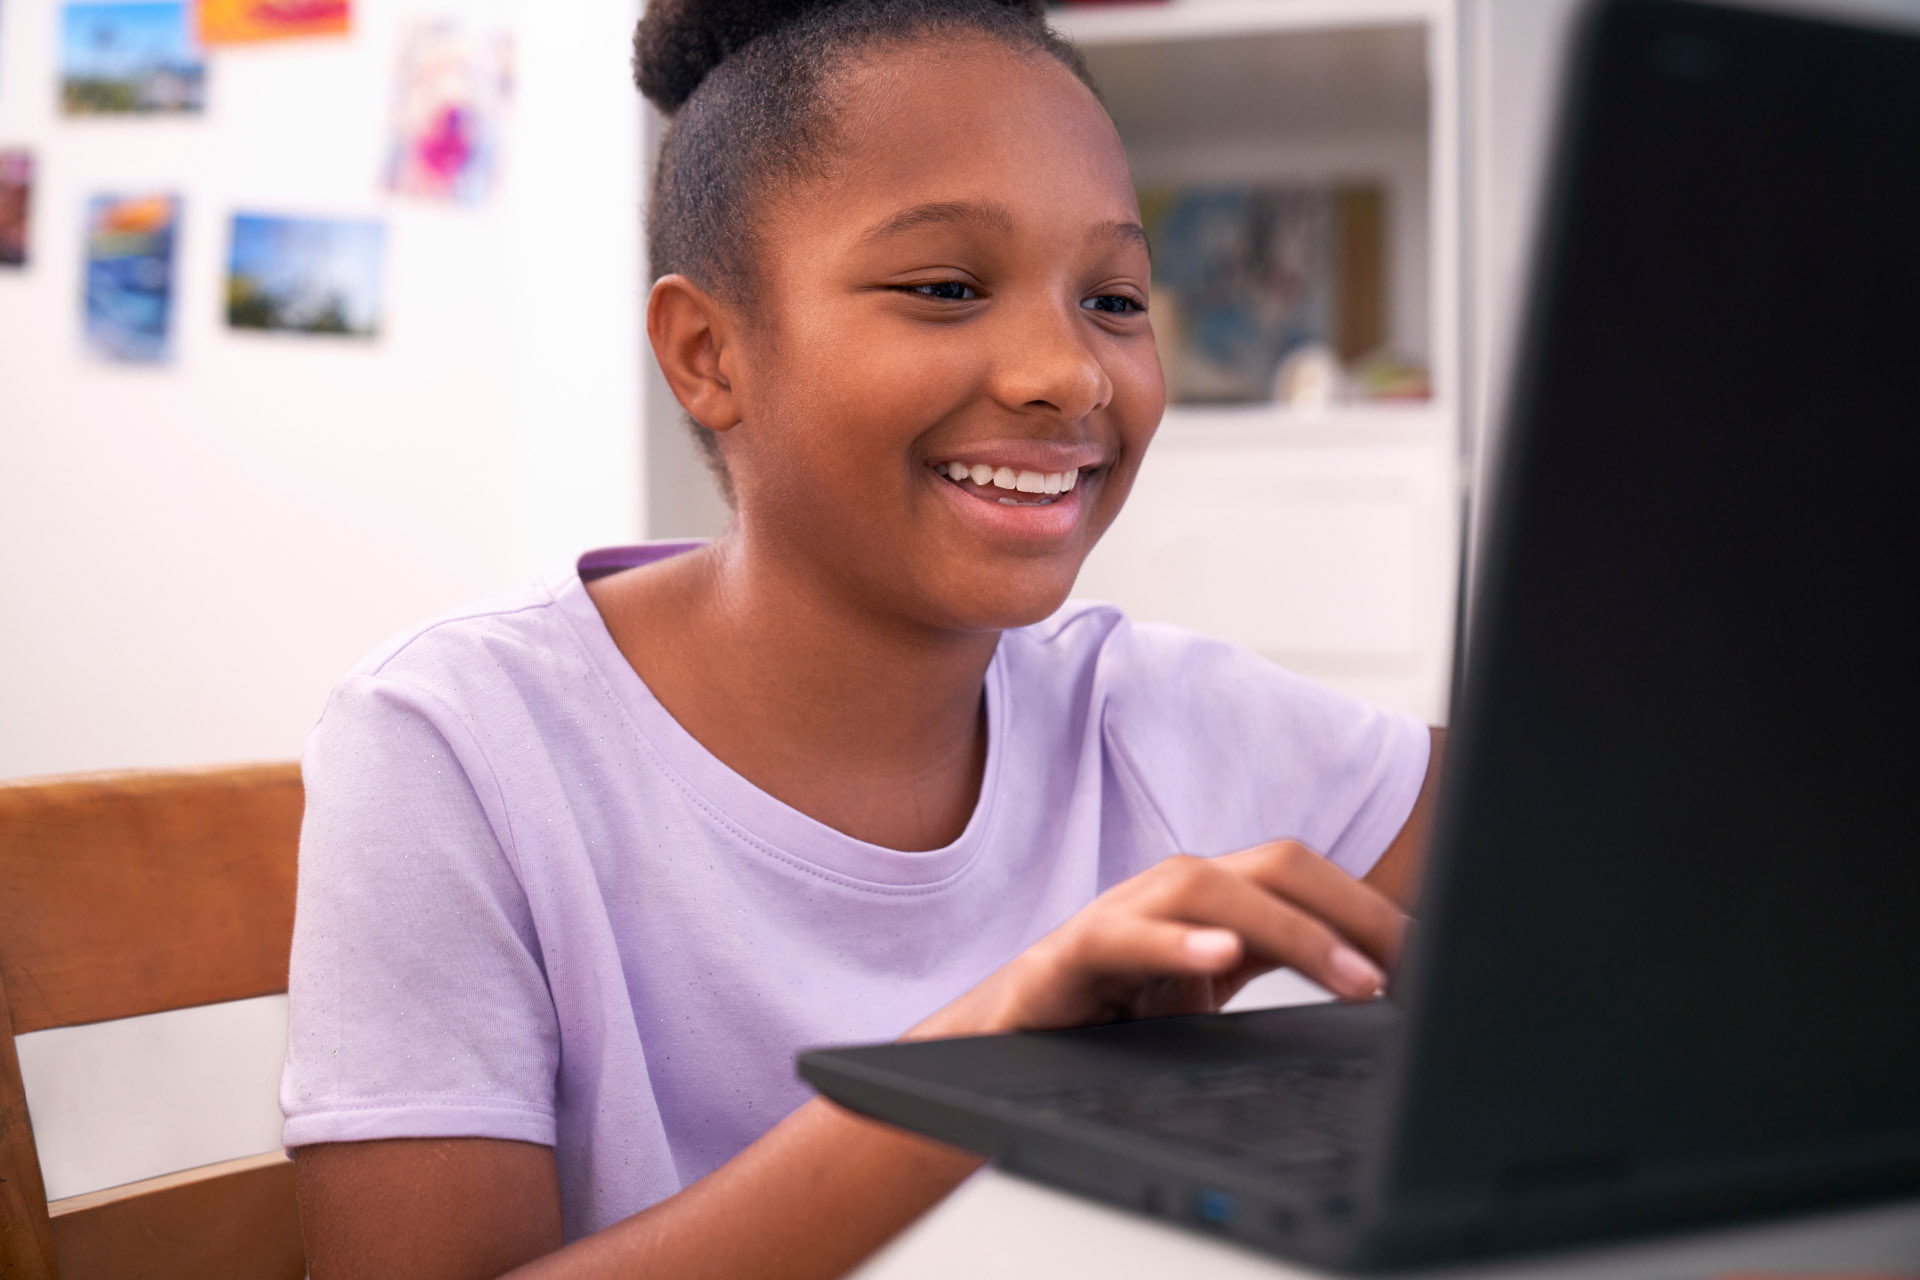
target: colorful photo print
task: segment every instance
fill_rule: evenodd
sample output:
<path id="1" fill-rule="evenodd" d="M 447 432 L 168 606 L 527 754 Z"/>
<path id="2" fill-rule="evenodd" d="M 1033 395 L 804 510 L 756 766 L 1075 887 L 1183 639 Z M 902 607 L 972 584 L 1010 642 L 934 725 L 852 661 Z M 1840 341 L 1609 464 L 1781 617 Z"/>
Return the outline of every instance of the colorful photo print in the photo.
<path id="1" fill-rule="evenodd" d="M 24 150 L 0 149 L 0 266 L 20 267 L 27 264 L 29 249 L 29 219 L 31 200 L 32 154 Z"/>
<path id="2" fill-rule="evenodd" d="M 509 31 L 475 29 L 454 18 L 415 22 L 405 34 L 396 77 L 393 116 L 385 185 L 396 193 L 472 206 L 488 198 L 496 179 L 504 117 L 513 86 L 513 44 Z"/>
<path id="3" fill-rule="evenodd" d="M 378 332 L 385 226 L 374 221 L 295 218 L 237 213 L 233 219 L 227 301 L 228 323 L 232 328 L 370 338 Z"/>
<path id="4" fill-rule="evenodd" d="M 87 346 L 97 355 L 116 361 L 149 362 L 165 360 L 170 354 L 169 334 L 173 292 L 173 264 L 180 205 L 177 196 L 150 195 L 138 197 L 103 196 L 92 198 L 87 207 L 84 323 Z"/>
<path id="5" fill-rule="evenodd" d="M 314 36 L 345 35 L 350 29 L 350 0 L 199 0 L 199 38 L 206 45 L 245 43 Z"/>
<path id="6" fill-rule="evenodd" d="M 201 50 L 191 31 L 186 4 L 178 0 L 115 0 L 103 3 L 69 0 L 62 8 L 61 57 L 63 111 L 69 115 L 201 112 L 204 104 L 206 70 Z"/>
<path id="7" fill-rule="evenodd" d="M 1365 182 L 1339 185 L 1219 184 L 1142 190 L 1142 216 L 1152 245 L 1155 328 L 1172 402 L 1253 403 L 1320 399 L 1322 392 L 1305 393 L 1305 385 L 1369 398 L 1414 397 L 1413 366 L 1403 358 L 1387 370 L 1386 203 L 1382 188 Z"/>
<path id="8" fill-rule="evenodd" d="M 1162 344 L 1170 399 L 1176 402 L 1260 402 L 1274 399 L 1276 374 L 1292 349 L 1321 341 L 1327 335 L 1332 261 L 1330 192 L 1322 188 L 1279 187 L 1245 184 L 1142 192 L 1143 217 L 1152 243 L 1156 330 Z"/>

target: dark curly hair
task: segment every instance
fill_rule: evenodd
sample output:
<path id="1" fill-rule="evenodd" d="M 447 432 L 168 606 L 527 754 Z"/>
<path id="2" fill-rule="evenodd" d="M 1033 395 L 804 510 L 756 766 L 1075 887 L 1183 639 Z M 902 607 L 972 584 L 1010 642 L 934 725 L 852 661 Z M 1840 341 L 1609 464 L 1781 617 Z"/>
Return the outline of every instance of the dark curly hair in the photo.
<path id="1" fill-rule="evenodd" d="M 750 277 L 750 230 L 757 200 L 772 180 L 815 174 L 834 121 L 825 92 L 830 75 L 856 55 L 875 46 L 947 31 L 984 34 L 1016 50 L 1050 55 L 1092 86 L 1078 51 L 1045 24 L 1042 0 L 653 0 L 635 31 L 633 73 L 641 92 L 671 118 L 655 168 L 648 218 L 649 256 L 653 277 L 682 272 L 704 287 L 725 291 Z"/>
<path id="2" fill-rule="evenodd" d="M 819 175 L 835 121 L 828 95 L 832 74 L 865 50 L 936 34 L 983 35 L 1017 51 L 1052 57 L 1094 88 L 1079 52 L 1045 23 L 1043 0 L 652 0 L 634 35 L 633 74 L 640 91 L 670 119 L 653 174 L 647 224 L 649 262 L 653 279 L 678 272 L 725 299 L 743 298 L 753 273 L 754 222 L 766 194 L 776 183 Z M 711 433 L 695 431 L 730 500 L 732 495 Z"/>

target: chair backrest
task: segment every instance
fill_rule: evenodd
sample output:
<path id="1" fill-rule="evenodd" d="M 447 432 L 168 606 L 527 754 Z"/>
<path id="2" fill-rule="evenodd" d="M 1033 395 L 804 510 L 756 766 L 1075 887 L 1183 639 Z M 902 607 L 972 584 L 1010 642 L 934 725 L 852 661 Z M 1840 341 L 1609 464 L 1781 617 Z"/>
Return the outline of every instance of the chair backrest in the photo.
<path id="1" fill-rule="evenodd" d="M 302 1277 L 305 1271 L 290 1162 L 278 1151 L 47 1203 L 13 1041 L 17 1034 L 283 992 L 287 987 L 298 833 L 304 799 L 297 764 L 278 764 L 189 771 L 150 771 L 0 782 L 0 1275 L 21 1280 L 116 1280 L 120 1277 Z"/>

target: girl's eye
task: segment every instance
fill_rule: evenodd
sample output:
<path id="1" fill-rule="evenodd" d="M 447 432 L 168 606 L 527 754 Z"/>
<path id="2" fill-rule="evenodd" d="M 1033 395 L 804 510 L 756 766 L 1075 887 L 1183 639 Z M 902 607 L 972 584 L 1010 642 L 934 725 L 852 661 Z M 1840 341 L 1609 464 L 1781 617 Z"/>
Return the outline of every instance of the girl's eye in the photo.
<path id="1" fill-rule="evenodd" d="M 977 299 L 980 295 L 970 286 L 963 282 L 950 280 L 907 286 L 908 291 L 918 295 L 939 300 L 966 301 Z"/>
<path id="2" fill-rule="evenodd" d="M 1108 294 L 1085 299 L 1081 304 L 1083 308 L 1119 315 L 1128 315 L 1144 312 L 1147 308 L 1141 303 L 1128 295 Z"/>

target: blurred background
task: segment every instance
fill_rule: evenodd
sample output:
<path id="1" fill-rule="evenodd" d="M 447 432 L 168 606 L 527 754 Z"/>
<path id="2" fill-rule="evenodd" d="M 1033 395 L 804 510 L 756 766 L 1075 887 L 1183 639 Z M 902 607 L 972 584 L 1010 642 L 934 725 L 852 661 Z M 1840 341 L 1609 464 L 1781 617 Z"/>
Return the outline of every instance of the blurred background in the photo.
<path id="1" fill-rule="evenodd" d="M 332 680 L 386 636 L 437 611 L 515 584 L 594 545 L 716 531 L 725 517 L 646 350 L 641 213 L 646 165 L 659 127 L 626 79 L 627 42 L 638 0 L 565 7 L 506 0 L 307 0 L 302 5 L 126 0 L 0 0 L 0 683 L 0 776 L 293 757 Z M 1375 701 L 1444 720 L 1462 503 L 1506 325 L 1567 0 L 1174 0 L 1161 4 L 1061 6 L 1056 20 L 1084 44 L 1129 148 L 1156 244 L 1156 316 L 1176 398 L 1132 506 L 1088 568 L 1080 590 L 1225 636 Z"/>
<path id="2" fill-rule="evenodd" d="M 0 700 L 0 775 L 294 757 L 331 681 L 385 636 L 427 615 L 512 584 L 588 545 L 633 540 L 646 529 L 639 361 L 641 120 L 625 69 L 634 5 L 454 4 L 431 8 L 390 0 L 258 6 L 293 17 L 231 43 L 201 43 L 193 4 L 0 0 L 0 141 L 8 218 L 26 224 L 0 274 Z M 229 294 L 274 271 L 287 316 Z M 329 302 L 352 309 L 329 332 Z"/>
<path id="3" fill-rule="evenodd" d="M 612 543 L 717 532 L 725 515 L 645 346 L 641 206 L 658 121 L 633 93 L 625 64 L 639 0 L 562 5 L 521 0 L 0 0 L 0 776 L 294 758 L 334 679 L 396 630 Z M 1156 322 L 1176 397 L 1129 508 L 1086 568 L 1080 592 L 1224 636 L 1360 696 L 1443 723 L 1467 504 L 1490 446 L 1571 0 L 1172 0 L 1059 7 L 1055 20 L 1084 46 L 1129 151 L 1156 249 Z M 18 1044 L 49 1194 L 58 1197 L 278 1146 L 283 997 L 23 1035 Z"/>

